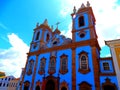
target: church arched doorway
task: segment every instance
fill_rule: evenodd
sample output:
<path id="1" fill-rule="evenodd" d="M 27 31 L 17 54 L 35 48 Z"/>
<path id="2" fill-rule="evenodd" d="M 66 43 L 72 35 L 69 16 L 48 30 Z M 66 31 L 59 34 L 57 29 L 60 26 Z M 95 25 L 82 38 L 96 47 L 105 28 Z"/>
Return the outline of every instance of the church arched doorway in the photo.
<path id="1" fill-rule="evenodd" d="M 28 81 L 27 80 L 24 84 L 24 90 L 29 90 L 29 88 L 30 82 Z"/>
<path id="2" fill-rule="evenodd" d="M 55 84 L 53 80 L 48 80 L 46 84 L 46 86 L 45 90 L 55 90 Z"/>
<path id="3" fill-rule="evenodd" d="M 111 79 L 107 78 L 106 78 L 104 83 L 102 85 L 102 90 L 117 90 L 117 88 L 115 84 L 111 82 Z"/>
<path id="4" fill-rule="evenodd" d="M 66 87 L 62 87 L 61 90 L 67 90 L 67 88 Z"/>
<path id="5" fill-rule="evenodd" d="M 40 88 L 38 84 L 35 89 L 36 90 L 40 90 Z"/>
<path id="6" fill-rule="evenodd" d="M 103 88 L 105 88 L 102 90 L 115 90 L 115 88 L 114 87 L 109 85 L 105 85 Z"/>
<path id="7" fill-rule="evenodd" d="M 29 87 L 28 86 L 24 86 L 24 90 L 29 90 Z"/>

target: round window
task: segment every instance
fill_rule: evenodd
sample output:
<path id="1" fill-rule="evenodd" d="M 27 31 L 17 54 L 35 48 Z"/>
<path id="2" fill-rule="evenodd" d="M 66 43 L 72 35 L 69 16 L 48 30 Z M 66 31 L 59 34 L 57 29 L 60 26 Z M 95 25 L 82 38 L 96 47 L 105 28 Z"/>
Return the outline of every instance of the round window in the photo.
<path id="1" fill-rule="evenodd" d="M 80 37 L 82 38 L 85 37 L 85 33 L 80 33 Z"/>
<path id="2" fill-rule="evenodd" d="M 56 45 L 57 43 L 57 41 L 54 41 L 53 44 Z"/>

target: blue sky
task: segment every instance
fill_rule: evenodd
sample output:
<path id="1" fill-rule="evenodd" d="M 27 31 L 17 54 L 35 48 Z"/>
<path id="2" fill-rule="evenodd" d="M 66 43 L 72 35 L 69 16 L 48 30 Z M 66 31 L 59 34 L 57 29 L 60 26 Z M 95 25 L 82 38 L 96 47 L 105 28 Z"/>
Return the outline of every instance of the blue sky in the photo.
<path id="1" fill-rule="evenodd" d="M 35 27 L 37 22 L 41 22 L 41 24 L 46 17 L 48 19 L 50 24 L 54 24 L 61 19 L 59 19 L 60 17 L 58 12 L 60 9 L 58 5 L 60 3 L 55 0 L 50 1 L 48 6 L 48 2 L 49 1 L 45 0 L 41 2 L 40 0 L 18 0 L 20 1 L 16 0 L 1 0 L 0 3 L 0 26 L 1 24 L 0 30 L 2 30 L 1 35 L 3 38 L 7 38 L 6 35 L 6 34 L 10 33 L 14 33 L 18 35 L 21 39 L 23 39 L 25 43 L 29 44 L 31 40 L 33 32 L 33 30 Z M 0 42 L 2 42 L 2 48 L 9 48 L 10 46 L 11 45 L 7 42 L 5 42 L 1 39 L 0 38 Z M 30 38 L 27 38 L 28 37 Z"/>
<path id="2" fill-rule="evenodd" d="M 78 10 L 82 3 L 86 4 L 87 0 L 4 0 L 0 0 L 0 71 L 5 71 L 7 75 L 13 75 L 17 77 L 19 77 L 19 76 L 21 72 L 21 68 L 25 66 L 26 60 L 26 53 L 28 52 L 30 43 L 32 39 L 33 31 L 33 30 L 36 26 L 37 21 L 41 24 L 46 19 L 48 19 L 49 26 L 53 25 L 55 30 L 56 26 L 55 23 L 60 22 L 59 28 L 61 31 L 63 35 L 64 33 L 67 37 L 71 37 L 71 18 L 70 13 L 71 15 L 74 5 Z M 120 37 L 120 16 L 120 11 L 119 13 L 120 7 L 120 0 L 88 0 L 90 2 L 94 12 L 96 19 L 96 31 L 98 35 L 98 39 L 101 47 L 102 49 L 101 54 L 102 58 L 104 56 L 110 56 L 110 52 L 108 47 L 104 45 L 104 40 L 109 40 L 116 39 Z"/>

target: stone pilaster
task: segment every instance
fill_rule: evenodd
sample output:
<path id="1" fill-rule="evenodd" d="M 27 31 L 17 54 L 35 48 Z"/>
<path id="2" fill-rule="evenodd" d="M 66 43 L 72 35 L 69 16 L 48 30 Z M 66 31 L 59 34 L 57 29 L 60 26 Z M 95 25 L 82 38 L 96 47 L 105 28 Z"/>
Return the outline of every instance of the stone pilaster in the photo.
<path id="1" fill-rule="evenodd" d="M 33 89 L 34 85 L 34 79 L 35 81 L 36 72 L 38 61 L 38 55 L 36 55 L 36 61 L 34 67 L 34 72 L 32 77 L 32 81 L 31 85 L 30 90 L 35 90 Z"/>
<path id="2" fill-rule="evenodd" d="M 76 90 L 76 58 L 75 55 L 76 57 L 76 52 L 75 48 L 72 48 L 72 90 Z"/>
<path id="3" fill-rule="evenodd" d="M 94 45 L 92 48 L 92 58 L 93 62 L 92 60 L 93 63 L 94 75 L 95 89 L 96 90 L 100 90 L 100 86 L 99 73 L 99 63 L 97 57 L 96 51 L 96 47 Z"/>

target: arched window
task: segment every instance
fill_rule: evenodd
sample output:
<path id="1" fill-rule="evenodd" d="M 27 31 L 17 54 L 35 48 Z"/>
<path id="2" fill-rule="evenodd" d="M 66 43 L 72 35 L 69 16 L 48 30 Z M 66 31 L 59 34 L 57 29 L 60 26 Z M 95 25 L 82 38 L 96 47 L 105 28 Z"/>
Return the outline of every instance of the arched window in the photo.
<path id="1" fill-rule="evenodd" d="M 80 57 L 80 69 L 87 70 L 88 68 L 88 60 L 86 55 L 84 54 L 83 53 Z"/>
<path id="2" fill-rule="evenodd" d="M 108 62 L 104 62 L 103 65 L 103 69 L 106 70 L 110 70 L 109 63 Z"/>
<path id="3" fill-rule="evenodd" d="M 31 82 L 27 81 L 25 82 L 24 83 L 24 90 L 29 90 L 29 87 L 30 83 Z"/>
<path id="4" fill-rule="evenodd" d="M 8 80 L 9 82 L 11 78 L 9 78 Z"/>
<path id="5" fill-rule="evenodd" d="M 51 56 L 49 63 L 49 73 L 51 74 L 55 73 L 55 69 L 56 61 L 56 57 L 55 56 Z"/>
<path id="6" fill-rule="evenodd" d="M 8 88 L 8 83 L 7 86 Z"/>
<path id="7" fill-rule="evenodd" d="M 86 82 L 83 82 L 79 84 L 79 90 L 92 90 L 91 85 Z"/>
<path id="8" fill-rule="evenodd" d="M 28 72 L 27 73 L 28 75 L 32 74 L 32 72 L 34 65 L 34 61 L 32 60 L 30 60 L 28 66 Z"/>
<path id="9" fill-rule="evenodd" d="M 38 40 L 39 38 L 40 32 L 37 32 L 35 40 Z"/>
<path id="10" fill-rule="evenodd" d="M 47 32 L 46 41 L 48 42 L 50 38 L 50 36 Z"/>
<path id="11" fill-rule="evenodd" d="M 87 53 L 83 51 L 83 53 L 82 51 L 79 55 L 79 72 L 83 73 L 84 74 L 88 73 L 90 71 L 89 67 L 88 58 L 88 54 Z"/>
<path id="12" fill-rule="evenodd" d="M 3 87 L 5 87 L 5 83 L 4 82 Z"/>
<path id="13" fill-rule="evenodd" d="M 68 72 L 68 56 L 64 54 L 60 57 L 60 73 L 64 74 Z"/>
<path id="14" fill-rule="evenodd" d="M 45 70 L 46 58 L 43 57 L 41 60 L 40 64 L 39 73 L 40 74 L 46 73 L 45 72 Z"/>
<path id="15" fill-rule="evenodd" d="M 85 25 L 84 20 L 84 16 L 80 16 L 78 22 L 79 20 L 79 27 L 84 26 Z"/>

